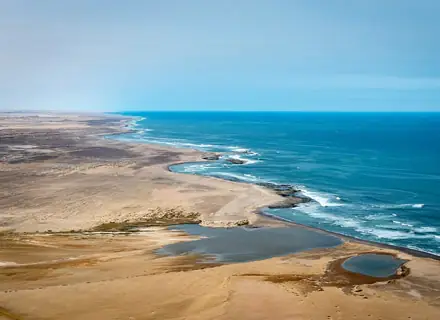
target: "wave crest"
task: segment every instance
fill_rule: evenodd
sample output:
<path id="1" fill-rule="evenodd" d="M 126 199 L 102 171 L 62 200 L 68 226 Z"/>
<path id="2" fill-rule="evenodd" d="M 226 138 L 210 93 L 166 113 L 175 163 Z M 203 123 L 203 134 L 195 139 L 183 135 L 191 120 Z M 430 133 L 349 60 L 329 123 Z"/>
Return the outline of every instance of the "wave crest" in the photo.
<path id="1" fill-rule="evenodd" d="M 305 196 L 313 200 L 318 203 L 323 207 L 335 207 L 344 206 L 344 204 L 343 203 L 333 202 L 332 199 L 339 201 L 341 199 L 340 198 L 336 196 L 318 192 L 314 191 L 310 191 L 305 189 L 301 189 L 301 193 Z"/>
<path id="2" fill-rule="evenodd" d="M 242 157 L 238 155 L 230 155 L 226 158 L 238 160 L 244 162 L 243 164 L 247 165 L 257 163 L 259 162 L 259 160 L 247 159 L 249 158 Z"/>
<path id="3" fill-rule="evenodd" d="M 375 205 L 371 205 L 371 207 L 376 208 L 393 210 L 394 209 L 420 209 L 424 207 L 426 205 L 422 203 L 423 204 L 389 204 Z"/>

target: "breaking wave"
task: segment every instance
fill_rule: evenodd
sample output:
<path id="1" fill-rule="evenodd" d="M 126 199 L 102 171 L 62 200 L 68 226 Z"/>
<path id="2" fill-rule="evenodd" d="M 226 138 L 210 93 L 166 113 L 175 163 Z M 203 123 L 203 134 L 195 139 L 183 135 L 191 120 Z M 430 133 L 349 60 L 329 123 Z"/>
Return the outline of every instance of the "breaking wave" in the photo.
<path id="1" fill-rule="evenodd" d="M 238 160 L 244 162 L 243 164 L 248 165 L 248 164 L 252 164 L 260 162 L 259 160 L 247 159 L 249 158 L 242 157 L 238 155 L 228 155 L 230 156 L 226 156 L 226 158 Z"/>
<path id="2" fill-rule="evenodd" d="M 223 178 L 234 181 L 240 182 L 257 183 L 263 182 L 265 181 L 253 175 L 249 174 L 237 174 L 226 172 L 217 171 L 215 172 L 211 172 L 210 175 L 213 176 Z"/>
<path id="3" fill-rule="evenodd" d="M 343 203 L 339 203 L 340 199 L 338 196 L 330 195 L 325 193 L 314 191 L 310 191 L 303 188 L 302 187 L 301 192 L 304 196 L 305 196 L 313 200 L 318 203 L 323 207 L 335 207 L 342 206 L 345 204 Z"/>
<path id="4" fill-rule="evenodd" d="M 372 208 L 389 209 L 389 210 L 398 209 L 422 209 L 424 206 L 424 204 L 382 204 L 380 205 L 371 205 Z"/>

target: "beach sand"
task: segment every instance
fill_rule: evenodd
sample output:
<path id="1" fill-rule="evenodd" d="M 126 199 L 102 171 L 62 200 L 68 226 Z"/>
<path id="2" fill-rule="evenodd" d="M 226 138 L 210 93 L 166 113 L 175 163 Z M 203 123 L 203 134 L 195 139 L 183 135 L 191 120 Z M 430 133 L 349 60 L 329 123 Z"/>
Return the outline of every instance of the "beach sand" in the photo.
<path id="1" fill-rule="evenodd" d="M 255 214 L 259 207 L 282 201 L 281 197 L 270 190 L 259 186 L 224 181 L 219 179 L 172 173 L 166 169 L 171 163 L 201 160 L 201 152 L 102 139 L 104 135 L 121 133 L 121 124 L 127 124 L 131 119 L 115 116 L 72 114 L 18 114 L 0 114 L 0 319 L 408 319 L 440 319 L 440 262 L 434 259 L 418 257 L 396 250 L 348 240 L 336 248 L 318 249 L 260 261 L 233 264 L 199 263 L 203 257 L 195 256 L 168 257 L 155 255 L 155 250 L 177 241 L 190 241 L 196 237 L 168 230 L 163 225 L 185 222 L 199 222 L 203 225 L 221 227 L 248 224 L 259 226 L 286 227 L 283 223 Z M 406 265 L 410 274 L 382 281 L 345 272 L 339 265 L 344 258 L 367 252 L 391 253 L 409 261 Z M 143 226 L 142 232 L 118 232 L 131 225 Z"/>
<path id="2" fill-rule="evenodd" d="M 201 153 L 196 151 L 141 144 L 122 143 L 111 140 L 97 139 L 97 136 L 119 132 L 121 118 L 80 117 L 67 115 L 59 118 L 15 117 L 0 118 L 0 169 L 2 173 L 0 177 L 1 191 L 0 209 L 3 213 L 0 219 L 0 225 L 20 232 L 59 231 L 87 229 L 105 222 L 113 221 L 138 220 L 146 217 L 175 212 L 180 215 L 198 212 L 204 225 L 231 225 L 255 218 L 254 211 L 264 204 L 280 201 L 281 197 L 262 187 L 227 182 L 219 179 L 207 179 L 202 177 L 171 173 L 166 169 L 169 163 L 200 160 Z M 27 122 L 30 129 L 23 129 Z"/>

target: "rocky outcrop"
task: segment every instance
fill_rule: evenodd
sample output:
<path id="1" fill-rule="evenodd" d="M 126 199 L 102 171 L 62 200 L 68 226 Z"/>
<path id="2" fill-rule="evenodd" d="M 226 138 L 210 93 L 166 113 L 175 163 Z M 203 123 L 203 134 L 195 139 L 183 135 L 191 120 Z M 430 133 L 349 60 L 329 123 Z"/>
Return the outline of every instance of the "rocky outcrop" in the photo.
<path id="1" fill-rule="evenodd" d="M 301 190 L 297 189 L 295 186 L 287 184 L 279 184 L 264 182 L 258 183 L 258 185 L 268 188 L 272 190 L 279 195 L 285 199 L 283 201 L 273 204 L 269 205 L 268 208 L 273 209 L 287 208 L 291 208 L 296 206 L 301 203 L 311 202 L 310 198 L 302 196 L 298 196 L 298 194 Z"/>
<path id="2" fill-rule="evenodd" d="M 296 194 L 301 191 L 300 190 L 293 186 L 288 184 L 280 184 L 261 182 L 263 183 L 259 183 L 259 185 L 273 190 L 279 195 L 283 197 L 297 197 Z"/>
<path id="3" fill-rule="evenodd" d="M 202 220 L 201 224 L 200 225 L 205 227 L 220 228 L 229 228 L 243 226 L 248 226 L 250 223 L 248 219 L 243 219 L 239 220 L 234 220 L 228 221 L 230 220 L 222 221 L 209 221 Z"/>
<path id="4" fill-rule="evenodd" d="M 285 199 L 285 200 L 278 203 L 272 204 L 268 206 L 269 209 L 273 209 L 290 208 L 294 207 L 301 203 L 309 202 L 310 201 L 308 198 L 290 197 L 288 198 Z"/>
<path id="5" fill-rule="evenodd" d="M 243 164 L 247 162 L 244 161 L 239 159 L 233 158 L 229 158 L 225 161 L 227 161 L 233 164 Z"/>
<path id="6" fill-rule="evenodd" d="M 134 217 L 130 219 L 122 220 L 115 219 L 114 221 L 106 222 L 96 226 L 91 231 L 103 232 L 105 231 L 116 232 L 114 231 L 125 232 L 137 231 L 139 228 L 155 226 L 165 226 L 181 224 L 198 224 L 202 221 L 200 217 L 200 213 L 191 211 L 187 211 L 180 207 L 166 208 L 158 207 L 153 209 L 149 209 L 145 214 Z"/>
<path id="7" fill-rule="evenodd" d="M 219 160 L 221 155 L 216 153 L 207 153 L 202 155 L 202 159 L 206 160 L 211 161 Z"/>

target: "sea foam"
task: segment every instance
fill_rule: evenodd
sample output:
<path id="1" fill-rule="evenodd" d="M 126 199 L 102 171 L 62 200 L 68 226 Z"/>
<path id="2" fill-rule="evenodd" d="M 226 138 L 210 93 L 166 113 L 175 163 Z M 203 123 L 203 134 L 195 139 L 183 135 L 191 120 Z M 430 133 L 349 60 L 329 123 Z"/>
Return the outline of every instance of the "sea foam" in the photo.
<path id="1" fill-rule="evenodd" d="M 301 193 L 305 196 L 312 199 L 318 203 L 323 207 L 335 207 L 342 206 L 345 204 L 336 202 L 332 202 L 332 198 L 338 201 L 338 197 L 323 193 L 314 191 L 310 191 L 305 189 L 301 189 Z"/>
<path id="2" fill-rule="evenodd" d="M 331 224 L 336 225 L 343 227 L 353 228 L 357 228 L 361 226 L 362 221 L 358 220 L 354 218 L 344 217 L 326 212 L 323 211 L 322 206 L 318 203 L 319 204 L 313 203 L 306 203 L 293 208 L 292 210 L 301 212 L 309 216 Z"/>
<path id="3" fill-rule="evenodd" d="M 389 209 L 389 210 L 398 209 L 420 209 L 424 207 L 424 204 L 380 204 L 378 205 L 371 205 L 372 208 Z"/>
<path id="4" fill-rule="evenodd" d="M 249 158 L 242 157 L 238 155 L 230 155 L 225 158 L 233 159 L 245 162 L 243 164 L 247 165 L 252 164 L 259 162 L 259 160 L 247 159 Z"/>

